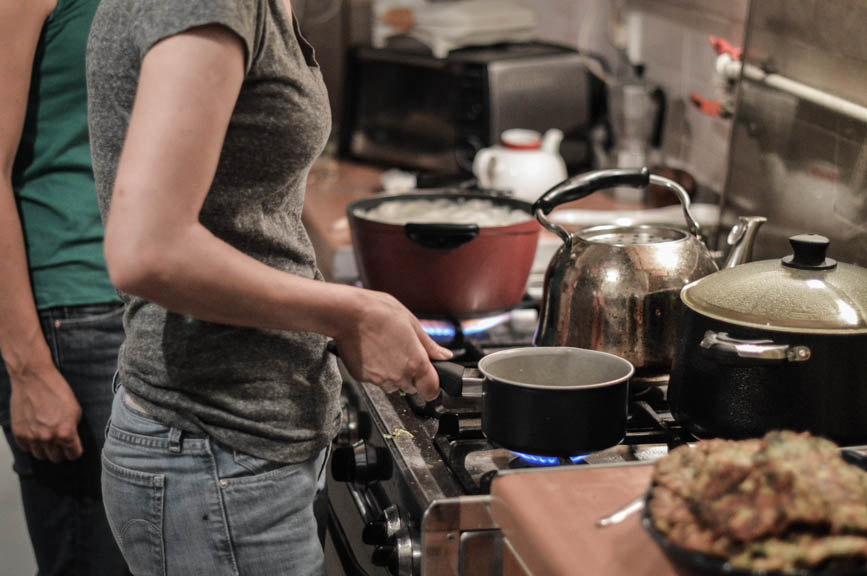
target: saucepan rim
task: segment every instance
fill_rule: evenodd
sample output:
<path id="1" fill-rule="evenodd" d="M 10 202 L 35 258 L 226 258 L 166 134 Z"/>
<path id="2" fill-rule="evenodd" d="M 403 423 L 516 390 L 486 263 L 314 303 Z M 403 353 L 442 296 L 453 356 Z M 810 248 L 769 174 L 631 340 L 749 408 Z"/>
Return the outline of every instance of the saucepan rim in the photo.
<path id="1" fill-rule="evenodd" d="M 606 352 L 573 347 L 522 347 L 494 352 L 483 357 L 478 363 L 478 370 L 489 380 L 498 384 L 506 384 L 522 388 L 559 391 L 596 389 L 615 386 L 631 379 L 635 372 L 635 366 L 623 357 Z M 626 371 L 623 375 L 606 381 L 587 384 L 551 386 L 516 380 L 491 373 L 489 365 L 505 358 L 513 357 L 574 354 L 580 354 L 589 358 L 601 358 L 606 357 L 618 361 Z"/>

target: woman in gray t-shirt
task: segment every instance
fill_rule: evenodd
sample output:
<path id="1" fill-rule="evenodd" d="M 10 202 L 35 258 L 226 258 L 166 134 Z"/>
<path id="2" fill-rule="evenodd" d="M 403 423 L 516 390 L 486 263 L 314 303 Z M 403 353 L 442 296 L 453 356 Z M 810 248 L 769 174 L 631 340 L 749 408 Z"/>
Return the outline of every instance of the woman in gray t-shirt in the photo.
<path id="1" fill-rule="evenodd" d="M 335 340 L 349 372 L 359 380 L 432 398 L 438 394 L 438 379 L 429 361 L 451 356 L 427 337 L 412 314 L 389 295 L 321 282 L 310 241 L 300 221 L 307 172 L 326 141 L 331 126 L 327 96 L 312 49 L 300 34 L 288 0 L 103 0 L 94 20 L 88 48 L 89 117 L 97 191 L 106 226 L 105 249 L 110 276 L 125 299 L 126 340 L 120 354 L 116 396 L 104 456 L 103 491 L 112 531 L 136 574 L 255 574 L 318 573 L 322 564 L 311 511 L 318 466 L 338 424 L 340 382 L 334 359 L 324 350 L 328 337 Z"/>

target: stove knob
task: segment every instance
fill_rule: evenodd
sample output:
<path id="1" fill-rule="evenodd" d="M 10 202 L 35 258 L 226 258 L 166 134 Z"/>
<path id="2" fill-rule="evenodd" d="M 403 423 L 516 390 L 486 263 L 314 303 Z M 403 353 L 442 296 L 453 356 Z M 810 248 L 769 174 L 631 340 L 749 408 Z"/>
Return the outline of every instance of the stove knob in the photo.
<path id="1" fill-rule="evenodd" d="M 397 576 L 410 576 L 415 573 L 420 560 L 416 551 L 419 549 L 405 529 L 391 543 L 380 545 L 375 547 L 371 557 L 371 563 L 376 566 L 387 568 L 390 574 Z"/>
<path id="2" fill-rule="evenodd" d="M 371 557 L 371 562 L 374 566 L 387 568 L 391 574 L 397 574 L 399 567 L 397 548 L 395 544 L 383 544 L 375 547 Z"/>
<path id="3" fill-rule="evenodd" d="M 392 471 L 392 462 L 388 449 L 370 446 L 362 439 L 350 446 L 339 447 L 334 450 L 332 458 L 332 475 L 335 480 L 360 484 L 368 484 L 380 480 L 385 480 L 391 477 Z"/>
<path id="4" fill-rule="evenodd" d="M 369 414 L 365 412 L 360 412 L 358 408 L 352 405 L 348 402 L 344 402 L 341 409 L 341 425 L 335 440 L 337 444 L 344 445 L 355 443 L 359 440 L 368 440 L 371 429 L 371 422 Z"/>
<path id="5" fill-rule="evenodd" d="M 365 544 L 372 545 L 381 545 L 385 544 L 391 539 L 395 537 L 402 528 L 402 524 L 398 508 L 394 504 L 383 510 L 382 514 L 378 519 L 368 522 L 365 526 L 362 532 L 362 540 Z"/>

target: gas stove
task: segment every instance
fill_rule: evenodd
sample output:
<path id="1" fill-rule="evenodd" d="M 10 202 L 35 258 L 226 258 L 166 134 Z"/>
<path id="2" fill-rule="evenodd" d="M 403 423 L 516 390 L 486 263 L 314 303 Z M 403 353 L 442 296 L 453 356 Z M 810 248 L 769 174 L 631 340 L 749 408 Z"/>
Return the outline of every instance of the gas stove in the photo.
<path id="1" fill-rule="evenodd" d="M 487 509 L 491 482 L 496 476 L 535 467 L 564 466 L 612 466 L 648 463 L 663 457 L 670 448 L 692 439 L 672 418 L 665 400 L 665 375 L 635 381 L 630 403 L 626 438 L 617 446 L 580 457 L 560 458 L 514 453 L 491 444 L 481 432 L 481 385 L 476 390 L 465 386 L 462 398 L 443 396 L 428 404 L 415 396 L 383 393 L 378 387 L 356 382 L 344 373 L 342 430 L 335 441 L 327 483 L 330 555 L 340 560 L 340 567 L 330 566 L 330 573 L 393 575 L 499 573 L 498 567 L 509 561 L 509 551 Z M 446 330 L 438 336 L 452 339 L 459 348 L 455 360 L 471 368 L 484 355 L 507 348 L 531 345 L 533 320 L 526 310 L 511 314 L 485 331 L 471 335 L 463 334 L 460 325 L 451 334 Z"/>

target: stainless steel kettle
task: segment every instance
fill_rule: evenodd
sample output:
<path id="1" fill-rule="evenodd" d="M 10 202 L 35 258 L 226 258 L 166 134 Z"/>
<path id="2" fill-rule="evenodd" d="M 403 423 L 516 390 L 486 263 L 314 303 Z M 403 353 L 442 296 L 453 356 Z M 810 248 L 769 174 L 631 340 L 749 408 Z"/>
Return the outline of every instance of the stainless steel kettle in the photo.
<path id="1" fill-rule="evenodd" d="M 700 226 L 689 211 L 690 200 L 686 191 L 676 182 L 650 173 L 644 168 L 607 170 L 586 173 L 565 180 L 542 195 L 534 205 L 535 216 L 542 225 L 562 238 L 564 243 L 555 254 L 546 271 L 540 321 L 534 339 L 536 346 L 569 346 L 605 351 L 628 359 L 636 368 L 636 376 L 652 377 L 669 371 L 676 351 L 680 311 L 680 289 L 688 283 L 719 269 L 701 237 Z M 610 225 L 587 228 L 573 234 L 545 217 L 558 205 L 577 200 L 598 190 L 620 186 L 645 187 L 651 183 L 671 191 L 681 201 L 688 230 L 658 225 L 619 226 Z M 766 219 L 762 217 L 742 217 L 728 237 L 733 247 L 725 267 L 731 267 L 749 259 L 757 230 Z"/>

